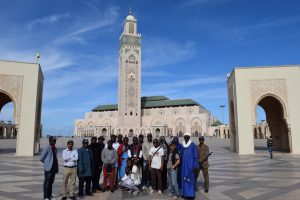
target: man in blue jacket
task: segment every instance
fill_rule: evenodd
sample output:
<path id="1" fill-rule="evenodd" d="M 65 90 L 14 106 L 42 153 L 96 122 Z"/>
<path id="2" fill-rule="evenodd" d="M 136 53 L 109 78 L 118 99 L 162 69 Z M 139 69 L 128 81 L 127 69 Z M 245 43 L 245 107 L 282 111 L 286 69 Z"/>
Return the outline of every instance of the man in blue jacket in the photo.
<path id="1" fill-rule="evenodd" d="M 45 177 L 43 187 L 44 199 L 47 200 L 51 199 L 53 197 L 52 194 L 52 186 L 55 178 L 55 174 L 58 173 L 58 165 L 57 154 L 57 150 L 55 146 L 56 142 L 56 137 L 52 136 L 50 136 L 49 139 L 49 145 L 43 148 L 42 152 L 40 156 L 40 161 L 43 162 L 44 166 L 44 173 Z"/>
<path id="2" fill-rule="evenodd" d="M 77 174 L 79 178 L 79 189 L 78 196 L 79 198 L 83 198 L 83 193 L 84 181 L 85 183 L 85 194 L 89 196 L 92 196 L 91 189 L 91 183 L 93 174 L 93 170 L 94 164 L 92 151 L 89 148 L 88 141 L 89 140 L 85 139 L 82 141 L 82 145 L 83 145 L 78 151 L 78 159 L 77 170 Z"/>

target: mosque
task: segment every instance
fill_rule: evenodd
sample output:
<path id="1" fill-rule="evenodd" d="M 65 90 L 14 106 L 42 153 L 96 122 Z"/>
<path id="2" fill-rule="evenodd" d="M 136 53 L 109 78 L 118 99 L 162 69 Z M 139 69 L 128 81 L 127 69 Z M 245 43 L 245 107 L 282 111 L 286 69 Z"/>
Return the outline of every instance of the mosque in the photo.
<path id="1" fill-rule="evenodd" d="M 193 136 L 208 135 L 209 128 L 216 120 L 208 110 L 192 99 L 170 99 L 164 96 L 149 96 L 141 97 L 141 34 L 137 33 L 137 21 L 130 11 L 125 20 L 123 32 L 120 37 L 119 62 L 118 97 L 118 104 L 100 105 L 85 114 L 85 118 L 75 120 L 74 135 L 78 137 L 97 136 L 108 136 L 111 134 L 121 134 L 131 137 L 135 135 L 153 133 L 155 137 L 162 136 L 182 136 L 184 132 L 190 132 Z"/>

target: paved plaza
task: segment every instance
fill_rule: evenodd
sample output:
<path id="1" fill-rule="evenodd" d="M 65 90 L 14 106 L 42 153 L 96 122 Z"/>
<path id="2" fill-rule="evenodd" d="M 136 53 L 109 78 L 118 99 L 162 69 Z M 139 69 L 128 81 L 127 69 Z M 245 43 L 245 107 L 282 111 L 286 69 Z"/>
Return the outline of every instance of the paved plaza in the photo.
<path id="1" fill-rule="evenodd" d="M 300 156 L 294 156 L 287 154 L 275 153 L 273 161 L 269 158 L 265 147 L 265 140 L 256 140 L 257 155 L 239 156 L 229 151 L 229 139 L 212 139 L 206 138 L 206 142 L 213 153 L 209 160 L 210 164 L 209 172 L 210 176 L 210 189 L 208 194 L 204 193 L 203 188 L 203 177 L 199 175 L 199 190 L 196 195 L 196 199 L 207 200 L 228 200 L 232 199 L 245 200 L 257 200 L 261 199 L 282 200 L 295 200 L 300 198 Z M 38 156 L 32 157 L 16 157 L 13 152 L 14 150 L 15 140 L 0 140 L 0 200 L 27 199 L 42 199 L 43 175 L 43 165 L 38 161 Z M 166 195 L 150 195 L 148 191 L 144 191 L 136 196 L 118 190 L 113 193 L 108 192 L 104 193 L 96 194 L 92 197 L 86 199 L 116 200 L 123 199 L 147 200 L 172 199 Z M 62 165 L 60 165 L 60 171 L 56 177 L 53 190 L 56 197 L 60 199 L 61 195 L 62 171 Z M 59 163 L 62 163 L 61 158 L 61 153 L 64 148 L 66 141 L 70 138 L 58 138 L 57 146 L 59 151 Z M 81 138 L 75 138 L 75 145 L 77 148 L 81 146 Z M 41 146 L 47 145 L 47 139 L 42 139 Z"/>

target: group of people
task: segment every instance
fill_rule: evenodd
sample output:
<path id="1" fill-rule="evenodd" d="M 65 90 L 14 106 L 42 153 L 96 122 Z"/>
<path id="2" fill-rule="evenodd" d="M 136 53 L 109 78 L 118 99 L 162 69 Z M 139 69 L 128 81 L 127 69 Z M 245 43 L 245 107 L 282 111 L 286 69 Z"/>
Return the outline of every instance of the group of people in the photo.
<path id="1" fill-rule="evenodd" d="M 112 192 L 119 187 L 132 193 L 136 194 L 142 190 L 149 189 L 150 193 L 156 193 L 161 194 L 165 190 L 169 191 L 169 196 L 173 196 L 173 200 L 181 196 L 186 199 L 194 199 L 197 186 L 197 180 L 201 170 L 204 177 L 204 188 L 207 193 L 209 189 L 208 158 L 210 155 L 208 146 L 204 142 L 204 137 L 200 136 L 198 145 L 192 142 L 190 133 L 185 133 L 181 145 L 177 136 L 172 138 L 169 144 L 163 135 L 158 139 L 153 139 L 152 134 L 148 134 L 145 142 L 143 134 L 132 138 L 132 144 L 129 144 L 129 138 L 121 135 L 111 135 L 110 140 L 105 144 L 105 139 L 102 135 L 98 138 L 92 136 L 90 145 L 88 139 L 83 139 L 81 148 L 77 150 L 73 148 L 74 143 L 71 139 L 67 143 L 67 147 L 62 154 L 63 164 L 64 170 L 63 171 L 62 200 L 66 200 L 69 195 L 70 199 L 76 199 L 75 194 L 76 175 L 79 180 L 79 188 L 78 197 L 83 198 L 84 194 L 90 196 L 97 192 L 104 192 L 108 191 Z M 50 135 L 49 140 L 49 145 L 44 147 L 39 160 L 44 163 L 45 178 L 43 187 L 45 200 L 52 198 L 52 187 L 58 168 L 57 150 L 55 146 L 56 142 L 56 138 Z M 103 183 L 101 189 L 99 184 L 101 173 L 103 173 Z M 70 190 L 68 195 L 67 187 L 70 178 Z M 83 192 L 85 185 L 85 193 Z"/>

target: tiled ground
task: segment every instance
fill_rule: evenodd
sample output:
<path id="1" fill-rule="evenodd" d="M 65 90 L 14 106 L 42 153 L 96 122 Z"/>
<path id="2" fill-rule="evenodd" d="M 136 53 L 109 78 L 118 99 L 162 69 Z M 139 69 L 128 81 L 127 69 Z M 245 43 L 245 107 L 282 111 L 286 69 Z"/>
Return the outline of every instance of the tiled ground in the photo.
<path id="1" fill-rule="evenodd" d="M 196 199 L 211 200 L 227 200 L 231 199 L 246 200 L 250 199 L 253 200 L 267 199 L 276 200 L 293 200 L 300 199 L 300 156 L 292 156 L 288 154 L 276 153 L 273 160 L 269 159 L 266 149 L 263 148 L 265 141 L 261 140 L 256 140 L 257 154 L 246 156 L 239 156 L 229 151 L 229 141 L 225 139 L 207 139 L 207 142 L 213 154 L 210 158 L 210 189 L 209 193 L 205 194 L 202 187 L 202 175 L 198 180 L 200 185 L 199 190 L 196 195 Z M 42 199 L 43 170 L 42 165 L 38 160 L 38 156 L 32 157 L 17 157 L 13 154 L 15 141 L 11 140 L 0 140 L 0 200 L 23 199 Z M 95 196 L 86 199 L 107 199 L 112 200 L 127 199 L 144 200 L 171 199 L 165 195 L 150 195 L 147 190 L 135 196 L 119 190 L 112 194 L 108 193 L 95 194 Z M 62 168 L 55 180 L 54 189 L 54 193 L 60 200 L 60 190 L 62 179 Z M 59 158 L 67 140 L 65 137 L 58 140 Z M 76 148 L 80 146 L 81 140 L 75 139 Z M 43 147 L 47 142 L 45 138 L 41 142 Z"/>

